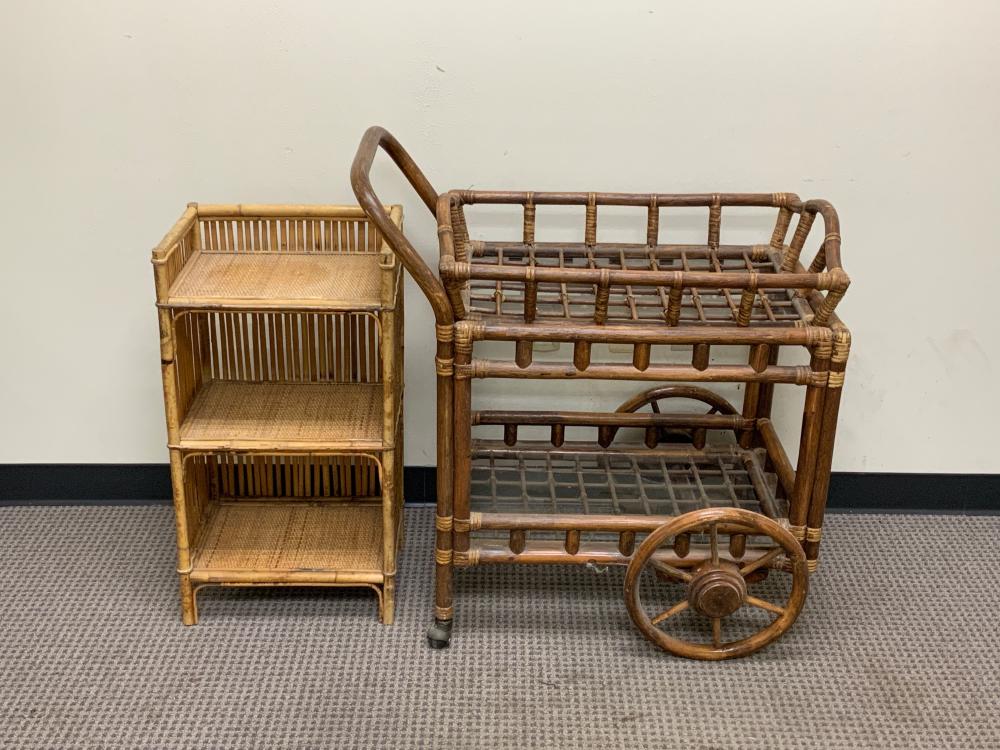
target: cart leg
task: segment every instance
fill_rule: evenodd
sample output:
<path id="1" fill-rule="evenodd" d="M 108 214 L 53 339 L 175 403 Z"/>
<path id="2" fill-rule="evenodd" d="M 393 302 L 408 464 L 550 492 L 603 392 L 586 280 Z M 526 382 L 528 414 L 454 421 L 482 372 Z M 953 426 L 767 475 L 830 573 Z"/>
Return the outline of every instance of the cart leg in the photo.
<path id="1" fill-rule="evenodd" d="M 745 384 L 742 413 L 745 418 L 752 419 L 757 416 L 762 399 L 766 401 L 770 401 L 770 394 L 765 394 L 765 390 L 769 385 L 773 390 L 773 384 L 750 383 Z M 755 372 L 760 372 L 768 366 L 770 357 L 770 347 L 766 344 L 756 344 L 750 348 L 750 352 L 748 364 L 752 367 Z M 755 439 L 754 429 L 747 429 L 738 434 L 739 443 L 742 448 L 748 449 L 752 447 Z"/>
<path id="2" fill-rule="evenodd" d="M 430 647 L 436 649 L 446 648 L 450 643 L 453 619 L 453 580 L 452 519 L 450 515 L 445 517 L 438 514 L 436 518 L 435 571 L 435 594 L 434 621 L 426 633 Z M 451 500 L 449 496 L 448 503 L 450 510 Z"/>
<path id="3" fill-rule="evenodd" d="M 452 628 L 453 608 L 453 478 L 454 462 L 453 426 L 454 389 L 453 372 L 453 330 L 451 326 L 438 326 L 437 331 L 438 348 L 436 361 L 437 377 L 437 500 L 435 524 L 435 596 L 434 621 L 427 632 L 428 643 L 432 648 L 439 649 L 449 646 Z"/>
<path id="4" fill-rule="evenodd" d="M 835 333 L 828 385 L 824 399 L 821 434 L 819 445 L 814 487 L 807 520 L 805 548 L 810 571 L 815 571 L 818 561 L 821 532 L 827 499 L 832 463 L 832 458 L 841 397 L 843 390 L 844 375 L 850 347 L 850 333 L 841 327 Z"/>
<path id="5" fill-rule="evenodd" d="M 800 542 L 804 542 L 808 511 L 815 476 L 816 460 L 820 436 L 823 400 L 825 387 L 810 384 L 807 388 L 803 412 L 799 453 L 796 465 L 795 484 L 789 506 L 789 514 L 790 530 Z M 816 358 L 814 354 L 812 368 L 817 371 Z M 825 363 L 820 363 L 822 370 L 826 369 Z"/>
<path id="6" fill-rule="evenodd" d="M 450 644 L 453 620 L 441 620 L 436 618 L 434 622 L 427 632 L 428 643 L 432 649 L 442 649 L 448 647 Z"/>

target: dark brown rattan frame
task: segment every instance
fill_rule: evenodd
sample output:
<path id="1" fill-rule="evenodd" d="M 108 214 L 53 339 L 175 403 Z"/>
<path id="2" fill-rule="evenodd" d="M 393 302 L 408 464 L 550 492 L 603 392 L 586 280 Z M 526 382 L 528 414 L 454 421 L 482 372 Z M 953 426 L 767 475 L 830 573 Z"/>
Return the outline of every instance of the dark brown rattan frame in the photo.
<path id="1" fill-rule="evenodd" d="M 803 201 L 791 193 L 703 195 L 457 191 L 438 195 L 408 154 L 388 131 L 372 127 L 365 133 L 352 168 L 352 184 L 359 202 L 427 296 L 436 316 L 438 395 L 438 479 L 435 625 L 430 634 L 433 646 L 447 643 L 453 618 L 452 569 L 484 563 L 611 563 L 638 566 L 654 563 L 678 571 L 728 565 L 715 550 L 674 540 L 673 551 L 636 549 L 636 537 L 672 523 L 670 514 L 472 512 L 471 482 L 474 458 L 486 452 L 563 451 L 566 426 L 597 428 L 597 439 L 588 449 L 608 456 L 618 431 L 628 426 L 645 429 L 645 444 L 621 449 L 626 456 L 679 455 L 706 457 L 705 431 L 732 431 L 732 452 L 753 479 L 758 514 L 739 508 L 704 507 L 682 515 L 688 525 L 730 533 L 737 562 L 756 571 L 753 554 L 740 539 L 753 534 L 772 535 L 779 547 L 759 552 L 760 566 L 792 570 L 797 578 L 816 567 L 850 334 L 834 311 L 850 282 L 841 264 L 839 219 L 828 201 Z M 472 411 L 471 380 L 486 377 L 606 379 L 690 383 L 745 383 L 742 408 L 715 409 L 708 415 L 637 413 L 626 403 L 618 413 Z M 390 223 L 371 185 L 368 172 L 380 146 L 393 159 L 437 220 L 440 245 L 440 279 L 430 270 L 401 231 Z M 480 202 L 523 206 L 523 242 L 483 242 L 470 239 L 464 208 Z M 782 382 L 806 387 L 799 456 L 793 466 L 770 421 L 774 386 Z M 769 244 L 738 246 L 720 244 L 723 209 L 732 206 L 774 208 L 778 214 Z M 536 243 L 536 206 L 581 205 L 586 207 L 583 243 Z M 660 245 L 660 208 L 707 207 L 708 227 L 705 245 Z M 598 211 L 601 206 L 646 207 L 646 243 L 598 243 Z M 781 610 L 780 627 L 735 649 L 718 642 L 718 617 L 713 616 L 713 648 L 670 646 L 672 652 L 697 658 L 725 658 L 755 651 L 792 625 L 791 610 Z M 540 340 L 573 344 L 573 363 L 534 362 L 532 345 Z M 594 344 L 631 344 L 632 363 L 594 363 L 590 359 Z M 690 365 L 651 363 L 652 345 L 691 346 Z M 476 341 L 513 341 L 513 360 L 474 358 Z M 749 346 L 746 365 L 713 364 L 711 348 Z M 822 219 L 824 235 L 808 268 L 800 258 L 817 215 Z M 504 443 L 491 445 L 471 439 L 476 424 L 504 425 Z M 803 346 L 811 355 L 808 367 L 778 364 L 779 349 Z M 517 441 L 519 425 L 549 428 L 549 447 Z M 689 430 L 695 445 L 683 449 L 659 444 L 665 428 Z M 667 386 L 699 399 L 710 403 L 714 395 L 697 386 Z M 476 536 L 482 530 L 507 533 L 506 541 Z M 710 571 L 735 586 L 731 569 Z M 778 554 L 793 541 L 801 555 Z M 805 590 L 797 587 L 794 599 L 800 608 Z M 785 242 L 794 217 L 798 219 L 790 241 Z M 748 518 L 764 519 L 751 529 Z M 740 518 L 734 524 L 714 518 Z"/>

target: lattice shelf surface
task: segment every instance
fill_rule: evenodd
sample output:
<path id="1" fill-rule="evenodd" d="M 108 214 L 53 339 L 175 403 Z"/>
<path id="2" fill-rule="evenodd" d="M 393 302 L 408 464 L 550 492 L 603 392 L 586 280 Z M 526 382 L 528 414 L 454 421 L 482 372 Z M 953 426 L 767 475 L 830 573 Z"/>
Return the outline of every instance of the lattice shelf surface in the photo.
<path id="1" fill-rule="evenodd" d="M 776 477 L 763 471 L 759 452 L 731 447 L 719 449 L 709 446 L 705 450 L 647 449 L 642 446 L 619 447 L 614 450 L 599 450 L 590 445 L 566 443 L 561 449 L 542 443 L 520 443 L 516 449 L 485 441 L 474 444 L 471 477 L 471 510 L 487 513 L 624 514 L 675 516 L 697 509 L 711 507 L 741 508 L 774 516 L 785 516 L 784 500 L 775 496 Z"/>
<path id="2" fill-rule="evenodd" d="M 610 249 L 569 244 L 555 244 L 530 246 L 508 243 L 485 243 L 472 261 L 475 266 L 499 266 L 520 268 L 587 269 L 622 271 L 684 271 L 719 274 L 755 272 L 762 275 L 778 272 L 781 255 L 764 255 L 755 246 L 724 246 L 717 249 L 706 246 L 635 246 Z M 662 286 L 633 286 L 611 285 L 608 302 L 607 321 L 613 323 L 663 323 L 668 313 L 670 289 Z M 678 323 L 694 325 L 732 325 L 737 320 L 741 301 L 741 289 L 684 288 Z M 540 282 L 537 286 L 536 320 L 592 320 L 594 316 L 594 287 L 590 284 Z M 468 310 L 480 316 L 522 318 L 524 311 L 524 284 L 519 281 L 491 281 L 472 278 L 468 286 Z M 792 288 L 757 289 L 749 319 L 750 325 L 771 326 L 792 326 L 810 319 L 812 309 Z"/>

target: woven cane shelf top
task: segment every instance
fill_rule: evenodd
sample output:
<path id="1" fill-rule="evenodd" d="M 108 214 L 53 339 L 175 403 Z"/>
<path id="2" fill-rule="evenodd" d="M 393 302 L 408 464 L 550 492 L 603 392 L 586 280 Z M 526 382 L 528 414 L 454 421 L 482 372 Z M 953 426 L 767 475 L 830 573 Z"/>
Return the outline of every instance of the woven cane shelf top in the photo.
<path id="1" fill-rule="evenodd" d="M 467 288 L 469 314 L 478 318 L 524 321 L 525 287 L 521 281 L 476 279 L 478 272 L 488 276 L 491 268 L 567 271 L 584 270 L 702 273 L 718 277 L 721 287 L 727 275 L 756 273 L 761 278 L 780 272 L 781 253 L 762 246 L 751 246 L 605 245 L 588 246 L 581 243 L 539 243 L 529 246 L 517 243 L 477 242 L 471 258 L 472 277 Z M 606 322 L 662 326 L 669 313 L 671 288 L 667 286 L 610 284 Z M 738 321 L 741 303 L 741 290 L 734 281 L 733 288 L 684 287 L 676 325 L 732 326 Z M 536 322 L 593 321 L 595 313 L 594 284 L 565 282 L 540 282 L 537 286 Z M 758 288 L 749 315 L 748 326 L 792 326 L 810 321 L 814 315 L 809 303 L 792 288 Z"/>
<path id="2" fill-rule="evenodd" d="M 383 388 L 381 383 L 285 383 L 212 380 L 196 393 L 180 429 L 179 448 L 191 450 L 288 451 L 379 450 L 383 449 Z"/>
<path id="3" fill-rule="evenodd" d="M 653 449 L 629 444 L 605 449 L 586 443 L 566 443 L 561 449 L 542 442 L 520 442 L 515 449 L 496 441 L 475 441 L 472 454 L 471 509 L 485 513 L 512 513 L 677 516 L 699 508 L 716 507 L 744 508 L 773 517 L 785 516 L 784 501 L 775 497 L 776 477 L 763 471 L 759 452 L 732 445 L 707 446 L 703 451 L 686 445 L 666 445 Z"/>
<path id="4" fill-rule="evenodd" d="M 381 308 L 381 282 L 380 255 L 373 253 L 258 253 L 201 252 L 191 258 L 171 286 L 164 306 L 176 308 L 208 309 L 357 310 L 375 310 Z"/>
<path id="5" fill-rule="evenodd" d="M 307 573 L 314 581 L 326 571 L 333 581 L 347 573 L 368 573 L 382 575 L 381 508 L 377 505 L 342 503 L 301 503 L 286 501 L 221 503 L 210 515 L 193 551 L 192 562 L 192 578 L 201 582 L 218 581 L 252 575 L 254 582 L 285 582 L 296 573 Z"/>

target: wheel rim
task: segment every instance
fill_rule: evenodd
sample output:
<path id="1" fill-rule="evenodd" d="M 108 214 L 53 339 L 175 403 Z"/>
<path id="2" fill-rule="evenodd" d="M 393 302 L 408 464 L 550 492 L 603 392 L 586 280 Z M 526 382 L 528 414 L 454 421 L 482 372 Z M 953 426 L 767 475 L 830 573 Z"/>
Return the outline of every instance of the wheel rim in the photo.
<path id="1" fill-rule="evenodd" d="M 707 414 L 737 415 L 741 413 L 728 401 L 712 391 L 691 385 L 668 385 L 648 389 L 625 401 L 616 409 L 617 413 L 636 413 L 648 406 L 653 415 L 661 413 L 661 404 L 673 400 L 684 400 L 700 402 L 709 408 Z M 685 436 L 686 440 L 699 448 L 705 446 L 706 428 L 678 429 L 659 428 L 658 432 L 659 440 L 668 442 L 672 434 Z M 603 446 L 610 444 L 620 428 L 613 426 L 605 426 L 601 434 Z"/>
<path id="2" fill-rule="evenodd" d="M 625 578 L 625 601 L 633 622 L 652 643 L 671 653 L 689 658 L 715 660 L 739 657 L 753 653 L 779 637 L 794 623 L 805 601 L 808 585 L 808 570 L 802 547 L 788 531 L 768 517 L 742 509 L 728 508 L 709 508 L 691 512 L 675 518 L 651 532 L 637 550 L 628 567 Z M 680 535 L 707 532 L 710 540 L 710 557 L 692 572 L 653 560 L 654 553 L 667 541 Z M 687 585 L 686 596 L 672 606 L 651 617 L 641 603 L 639 582 L 642 572 L 648 566 Z M 740 533 L 769 537 L 775 544 L 760 556 L 744 564 L 722 559 L 719 550 L 720 525 L 739 528 Z M 747 577 L 764 567 L 776 568 L 780 562 L 791 575 L 792 588 L 783 606 L 751 595 L 746 585 Z M 747 637 L 726 643 L 722 636 L 722 620 L 746 606 L 763 610 L 777 616 L 769 624 Z M 699 643 L 673 636 L 664 631 L 661 625 L 687 609 L 693 609 L 711 622 L 712 644 Z"/>

